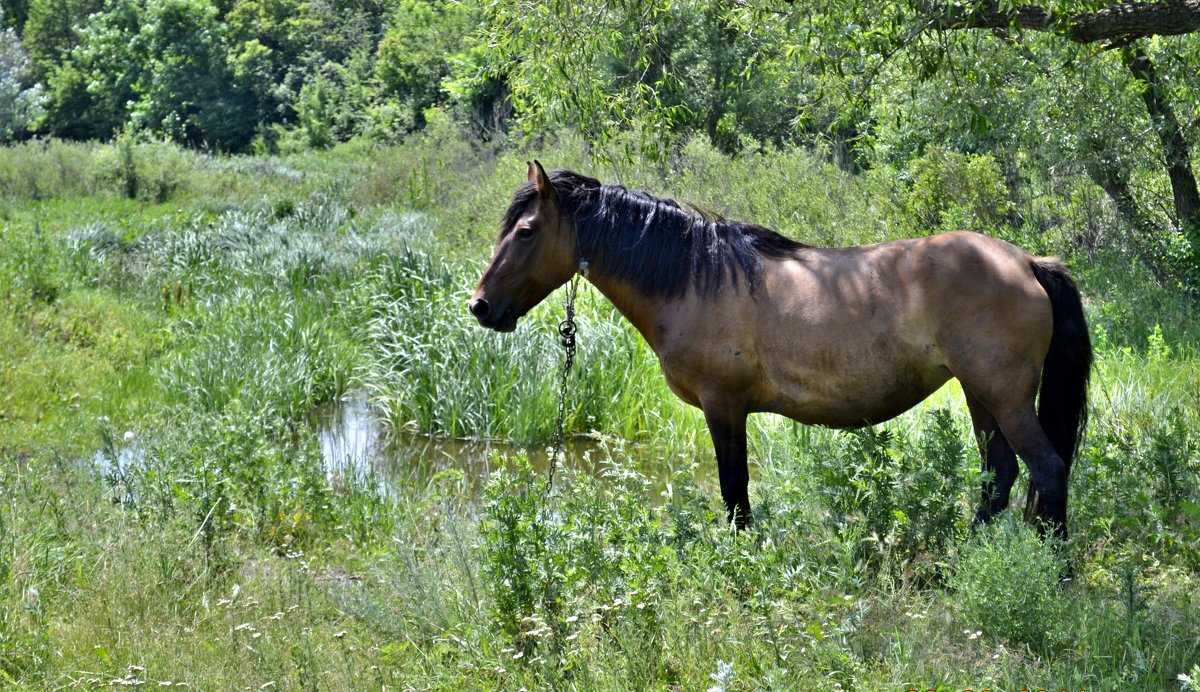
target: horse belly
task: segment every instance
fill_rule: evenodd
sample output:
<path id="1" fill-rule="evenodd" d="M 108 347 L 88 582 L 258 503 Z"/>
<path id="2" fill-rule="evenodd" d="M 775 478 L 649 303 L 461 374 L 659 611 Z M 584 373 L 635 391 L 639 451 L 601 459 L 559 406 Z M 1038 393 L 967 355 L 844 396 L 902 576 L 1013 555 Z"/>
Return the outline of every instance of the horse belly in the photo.
<path id="1" fill-rule="evenodd" d="M 850 361 L 824 368 L 802 366 L 789 368 L 787 373 L 777 372 L 766 388 L 768 395 L 763 402 L 762 410 L 778 413 L 803 423 L 842 428 L 862 426 L 886 421 L 908 410 L 932 394 L 951 377 L 950 371 L 935 358 L 935 353 L 922 350 L 919 354 L 894 354 L 890 357 L 875 356 L 854 362 Z"/>

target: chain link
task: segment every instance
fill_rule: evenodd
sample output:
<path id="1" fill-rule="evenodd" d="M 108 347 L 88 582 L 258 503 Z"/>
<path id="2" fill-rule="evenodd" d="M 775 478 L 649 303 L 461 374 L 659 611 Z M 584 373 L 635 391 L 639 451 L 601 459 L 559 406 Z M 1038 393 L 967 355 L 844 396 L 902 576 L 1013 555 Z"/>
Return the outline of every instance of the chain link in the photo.
<path id="1" fill-rule="evenodd" d="M 574 320 L 575 312 L 574 306 L 581 272 L 586 277 L 587 262 L 581 264 L 580 272 L 572 277 L 565 299 L 565 319 L 559 324 L 558 331 L 561 344 L 565 352 L 565 359 L 561 373 L 556 425 L 553 441 L 553 450 L 549 460 L 547 494 L 553 487 L 557 461 L 562 451 L 564 432 L 564 421 L 569 372 L 572 366 L 577 348 L 576 344 L 577 326 Z"/>

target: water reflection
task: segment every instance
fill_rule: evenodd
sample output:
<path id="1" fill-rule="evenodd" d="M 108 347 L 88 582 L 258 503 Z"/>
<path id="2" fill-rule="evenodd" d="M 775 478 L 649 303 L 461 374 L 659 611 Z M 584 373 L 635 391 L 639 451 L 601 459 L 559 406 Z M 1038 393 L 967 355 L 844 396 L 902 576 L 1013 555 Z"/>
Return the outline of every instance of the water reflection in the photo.
<path id="1" fill-rule="evenodd" d="M 452 469 L 460 470 L 472 491 L 478 491 L 497 463 L 523 452 L 537 472 L 547 473 L 550 457 L 548 447 L 519 445 L 495 440 L 461 440 L 400 433 L 389 436 L 379 417 L 372 411 L 364 394 L 353 394 L 318 411 L 312 420 L 328 472 L 332 474 L 354 474 L 377 483 L 384 492 L 394 492 L 397 487 L 428 480 L 441 471 Z M 691 458 L 678 454 L 662 458 L 646 446 L 617 442 L 609 444 L 596 440 L 575 438 L 564 442 L 565 457 L 559 459 L 561 466 L 592 475 L 602 472 L 611 453 L 629 461 L 650 479 L 655 490 L 665 489 L 674 473 L 695 474 Z"/>

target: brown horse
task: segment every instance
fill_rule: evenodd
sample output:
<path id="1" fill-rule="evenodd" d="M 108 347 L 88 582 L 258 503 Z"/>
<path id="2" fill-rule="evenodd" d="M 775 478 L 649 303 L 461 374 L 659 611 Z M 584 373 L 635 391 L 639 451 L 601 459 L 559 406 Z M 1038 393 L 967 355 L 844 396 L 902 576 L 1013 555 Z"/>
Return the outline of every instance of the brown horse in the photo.
<path id="1" fill-rule="evenodd" d="M 741 527 L 749 520 L 746 419 L 752 412 L 774 412 L 804 423 L 846 428 L 885 421 L 916 405 L 954 376 L 962 385 L 987 472 L 977 519 L 985 522 L 1007 507 L 1020 455 L 1030 471 L 1040 520 L 1065 538 L 1068 472 L 1086 417 L 1086 396 L 1092 353 L 1079 293 L 1060 262 L 1036 257 L 1001 240 L 963 231 L 852 248 L 828 249 L 805 246 L 760 226 L 710 218 L 674 203 L 567 171 L 546 172 L 534 161 L 503 220 L 494 256 L 479 282 L 468 308 L 483 327 L 512 332 L 519 318 L 580 271 L 630 320 L 657 355 L 670 389 L 684 401 L 702 409 L 714 443 L 723 499 L 731 520 Z"/>

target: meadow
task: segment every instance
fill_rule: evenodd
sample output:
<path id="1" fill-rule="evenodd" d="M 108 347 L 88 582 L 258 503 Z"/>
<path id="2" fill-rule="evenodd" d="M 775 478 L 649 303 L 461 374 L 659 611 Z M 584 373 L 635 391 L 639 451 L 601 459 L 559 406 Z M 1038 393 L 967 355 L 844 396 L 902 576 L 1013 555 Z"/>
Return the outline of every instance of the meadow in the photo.
<path id="1" fill-rule="evenodd" d="M 126 138 L 107 145 L 37 141 L 0 149 L 0 682 L 26 687 L 181 686 L 206 689 L 717 689 L 1009 690 L 1200 689 L 1200 335 L 1195 294 L 1148 268 L 1137 240 L 1079 243 L 1116 223 L 1084 183 L 1048 191 L 1026 210 L 1005 208 L 1002 175 L 988 159 L 933 153 L 903 171 L 882 167 L 849 176 L 809 149 L 753 149 L 731 157 L 698 138 L 661 163 L 595 163 L 586 146 L 568 136 L 522 150 L 477 146 L 437 124 L 400 146 L 359 141 L 290 156 L 222 157 Z M 499 217 L 532 157 L 769 225 L 810 244 L 843 246 L 968 226 L 1065 259 L 1080 283 L 1097 351 L 1088 430 L 1071 477 L 1068 545 L 1048 546 L 1020 518 L 1025 472 L 1009 516 L 972 531 L 980 470 L 961 394 L 952 383 L 923 405 L 886 425 L 846 433 L 810 428 L 767 415 L 751 419 L 753 525 L 740 533 L 724 525 L 703 418 L 668 392 L 653 354 L 599 293 L 585 289 L 580 296 L 580 355 L 570 378 L 566 433 L 588 443 L 588 469 L 561 468 L 552 489 L 531 461 L 551 440 L 557 403 L 559 292 L 537 309 L 514 336 L 480 330 L 464 306 L 490 251 Z M 530 450 L 495 456 L 484 479 L 448 465 L 385 477 L 371 466 L 330 468 L 322 454 L 313 415 L 331 402 L 363 394 L 390 435 L 505 440 Z M 1075 578 L 1058 582 L 1068 560 Z"/>

